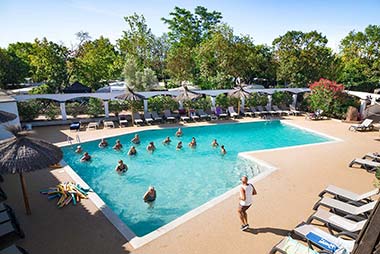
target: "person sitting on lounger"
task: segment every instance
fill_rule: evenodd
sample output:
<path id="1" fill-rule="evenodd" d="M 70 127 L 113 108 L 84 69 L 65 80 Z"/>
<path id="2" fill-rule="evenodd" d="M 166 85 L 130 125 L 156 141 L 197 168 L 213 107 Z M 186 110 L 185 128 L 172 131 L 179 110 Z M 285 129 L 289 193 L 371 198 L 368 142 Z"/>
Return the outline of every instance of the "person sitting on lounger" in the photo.
<path id="1" fill-rule="evenodd" d="M 177 150 L 181 150 L 183 146 L 182 145 L 182 141 L 179 141 L 176 147 Z"/>
<path id="2" fill-rule="evenodd" d="M 102 138 L 101 141 L 98 146 L 100 148 L 104 148 L 108 146 L 108 143 L 106 139 Z"/>
<path id="3" fill-rule="evenodd" d="M 91 160 L 91 156 L 87 153 L 89 152 L 85 152 L 83 156 L 81 157 L 80 161 L 82 162 L 86 162 Z"/>
<path id="4" fill-rule="evenodd" d="M 221 154 L 224 155 L 228 152 L 226 151 L 224 145 L 221 145 Z"/>
<path id="5" fill-rule="evenodd" d="M 181 128 L 178 128 L 177 132 L 174 134 L 178 137 L 180 137 L 184 134 L 183 133 Z"/>
<path id="6" fill-rule="evenodd" d="M 136 155 L 137 153 L 137 151 L 135 147 L 133 146 L 132 145 L 128 152 L 128 155 L 133 156 L 131 155 Z"/>
<path id="7" fill-rule="evenodd" d="M 195 148 L 197 144 L 196 141 L 195 137 L 193 137 L 191 142 L 189 144 L 190 149 L 191 148 Z"/>
<path id="8" fill-rule="evenodd" d="M 113 149 L 118 150 L 122 149 L 123 146 L 122 145 L 120 142 L 120 140 L 118 139 L 113 147 Z"/>
<path id="9" fill-rule="evenodd" d="M 152 152 L 156 149 L 155 144 L 154 146 L 154 142 L 150 142 L 146 149 L 147 151 Z"/>
<path id="10" fill-rule="evenodd" d="M 120 174 L 123 173 L 127 172 L 128 168 L 126 164 L 125 165 L 121 159 L 120 161 L 119 159 L 118 164 L 115 169 L 116 172 Z"/>
<path id="11" fill-rule="evenodd" d="M 75 151 L 75 153 L 82 153 L 83 151 L 80 145 L 78 146 L 77 147 Z"/>
<path id="12" fill-rule="evenodd" d="M 135 144 L 140 144 L 140 139 L 138 134 L 135 134 L 134 138 L 130 141 Z"/>
<path id="13" fill-rule="evenodd" d="M 167 138 L 166 136 L 166 138 L 162 143 L 165 145 L 169 145 L 171 142 L 169 135 Z"/>
<path id="14" fill-rule="evenodd" d="M 212 147 L 214 148 L 219 146 L 219 145 L 216 139 L 214 139 L 211 144 Z"/>
<path id="15" fill-rule="evenodd" d="M 147 203 L 155 201 L 156 197 L 156 191 L 153 186 L 151 186 L 147 189 L 149 190 L 144 194 L 143 198 L 144 202 L 148 202 Z"/>

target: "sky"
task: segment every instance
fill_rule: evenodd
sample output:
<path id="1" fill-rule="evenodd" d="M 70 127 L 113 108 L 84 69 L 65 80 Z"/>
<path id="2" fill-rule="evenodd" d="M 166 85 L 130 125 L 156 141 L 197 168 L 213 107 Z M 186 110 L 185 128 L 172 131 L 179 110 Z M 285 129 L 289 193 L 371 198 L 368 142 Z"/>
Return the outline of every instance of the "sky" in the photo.
<path id="1" fill-rule="evenodd" d="M 0 47 L 6 47 L 11 43 L 22 41 L 32 41 L 36 38 L 41 38 L 45 37 L 49 40 L 63 44 L 69 47 L 77 42 L 75 34 L 80 31 L 88 31 L 92 39 L 96 39 L 102 35 L 109 38 L 113 43 L 122 36 L 122 31 L 128 29 L 123 17 L 131 15 L 135 12 L 144 15 L 148 25 L 156 36 L 168 31 L 167 27 L 160 18 L 168 16 L 175 6 L 188 9 L 193 11 L 196 6 L 204 6 L 210 11 L 216 10 L 222 13 L 223 21 L 231 26 L 236 34 L 250 35 L 254 40 L 255 44 L 264 44 L 271 45 L 273 40 L 291 30 L 299 30 L 305 32 L 316 30 L 326 36 L 329 41 L 328 45 L 337 52 L 340 41 L 352 30 L 361 31 L 370 24 L 380 25 L 380 0 L 291 0 L 210 0 L 206 1 L 202 0 L 101 0 L 0 0 Z"/>

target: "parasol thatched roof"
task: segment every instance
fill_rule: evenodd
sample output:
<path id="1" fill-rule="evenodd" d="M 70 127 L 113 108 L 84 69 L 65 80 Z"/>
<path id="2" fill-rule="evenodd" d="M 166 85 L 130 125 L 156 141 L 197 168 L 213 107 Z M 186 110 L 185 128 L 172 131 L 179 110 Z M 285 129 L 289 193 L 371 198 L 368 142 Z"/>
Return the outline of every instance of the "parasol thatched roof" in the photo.
<path id="1" fill-rule="evenodd" d="M 0 110 L 0 123 L 3 123 L 11 121 L 17 118 L 17 115 L 4 111 Z"/>
<path id="2" fill-rule="evenodd" d="M 0 174 L 9 173 L 21 173 L 44 169 L 45 169 L 54 164 L 59 163 L 63 156 L 63 154 L 60 148 L 46 141 L 34 138 L 23 132 L 22 133 L 18 127 L 11 127 L 7 129 L 15 135 L 15 136 L 6 140 L 0 141 L 0 154 L 2 155 L 0 158 Z"/>
<path id="3" fill-rule="evenodd" d="M 127 91 L 126 93 L 116 97 L 117 99 L 126 100 L 136 101 L 141 100 L 145 98 L 144 96 L 139 94 L 135 92 L 129 87 L 127 87 Z"/>
<path id="4" fill-rule="evenodd" d="M 179 91 L 179 95 L 174 98 L 178 101 L 193 100 L 194 100 L 199 98 L 203 96 L 203 94 L 189 90 L 187 86 L 185 84 Z"/>
<path id="5" fill-rule="evenodd" d="M 228 96 L 230 97 L 237 98 L 247 98 L 251 95 L 250 94 L 249 92 L 245 90 L 243 85 L 238 84 L 232 91 L 228 92 Z"/>

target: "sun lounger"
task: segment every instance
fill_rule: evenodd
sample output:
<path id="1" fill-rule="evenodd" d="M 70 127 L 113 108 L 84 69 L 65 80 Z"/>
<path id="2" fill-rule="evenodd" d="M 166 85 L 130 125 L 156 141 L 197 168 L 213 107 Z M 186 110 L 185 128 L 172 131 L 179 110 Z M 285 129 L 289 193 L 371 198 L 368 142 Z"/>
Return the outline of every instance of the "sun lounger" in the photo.
<path id="1" fill-rule="evenodd" d="M 331 234 L 333 229 L 337 231 L 343 231 L 353 233 L 357 233 L 362 229 L 365 224 L 367 220 L 363 219 L 359 221 L 355 221 L 350 219 L 350 215 L 348 215 L 344 217 L 338 215 L 322 209 L 318 209 L 314 214 L 310 216 L 306 223 L 309 224 L 314 220 L 317 220 L 323 223 L 324 223 L 324 225 L 328 227 Z M 352 217 L 352 219 L 356 219 L 358 217 Z"/>
<path id="2" fill-rule="evenodd" d="M 113 121 L 104 121 L 103 123 L 105 128 L 114 128 L 115 126 Z"/>
<path id="3" fill-rule="evenodd" d="M 251 106 L 250 109 L 252 113 L 256 116 L 260 116 L 260 118 L 263 114 L 263 113 L 255 108 L 256 107 Z"/>
<path id="4" fill-rule="evenodd" d="M 197 113 L 201 120 L 204 119 L 206 120 L 210 118 L 210 115 L 205 112 L 204 111 L 203 109 L 199 109 L 198 108 Z"/>
<path id="5" fill-rule="evenodd" d="M 126 115 L 119 115 L 119 127 L 127 127 L 128 123 L 128 121 Z"/>
<path id="6" fill-rule="evenodd" d="M 293 105 L 289 105 L 289 108 L 291 112 L 295 115 L 300 115 L 301 113 L 301 111 L 297 110 Z"/>
<path id="7" fill-rule="evenodd" d="M 0 239 L 1 239 L 10 235 L 14 235 L 14 234 L 20 237 L 20 238 L 24 238 L 24 234 L 22 230 L 20 228 L 18 224 L 14 223 L 11 221 L 6 221 L 8 222 L 1 223 L 0 226 Z"/>
<path id="8" fill-rule="evenodd" d="M 248 109 L 244 109 L 243 106 L 240 110 L 241 114 L 242 114 L 246 117 L 249 117 L 247 116 L 251 117 L 255 114 Z"/>
<path id="9" fill-rule="evenodd" d="M 230 106 L 229 105 L 228 110 L 230 117 L 237 118 L 239 117 L 239 114 L 237 114 L 232 106 Z"/>
<path id="10" fill-rule="evenodd" d="M 319 120 L 323 119 L 323 116 L 322 115 L 324 111 L 320 109 L 316 110 L 315 112 L 311 113 L 306 113 L 305 119 L 306 117 L 306 119 L 315 120 Z"/>
<path id="11" fill-rule="evenodd" d="M 87 130 L 91 130 L 91 129 L 95 130 L 99 128 L 100 126 L 100 121 L 96 121 L 98 122 L 90 122 L 87 126 Z"/>
<path id="12" fill-rule="evenodd" d="M 144 119 L 147 124 L 151 124 L 154 120 L 152 117 L 150 112 L 144 112 Z"/>
<path id="13" fill-rule="evenodd" d="M 164 110 L 164 115 L 166 120 L 169 121 L 176 121 L 176 119 L 172 114 L 170 111 L 171 110 Z"/>
<path id="14" fill-rule="evenodd" d="M 228 117 L 228 114 L 223 112 L 223 109 L 219 107 L 216 107 L 215 110 L 215 115 L 219 118 L 224 118 Z"/>
<path id="15" fill-rule="evenodd" d="M 12 245 L 8 247 L 1 250 L 0 249 L 0 254 L 28 254 L 28 252 L 24 249 L 20 247 L 15 245 Z"/>
<path id="16" fill-rule="evenodd" d="M 308 244 L 312 244 L 324 250 L 328 251 L 328 253 L 337 254 L 350 253 L 353 249 L 355 241 L 353 240 L 347 240 L 330 234 L 312 225 L 307 224 L 303 224 L 294 229 L 294 233 L 306 240 Z M 338 236 L 345 235 L 351 237 L 351 234 L 347 234 L 343 232 Z"/>
<path id="17" fill-rule="evenodd" d="M 142 121 L 140 114 L 136 112 L 133 113 L 134 119 L 134 123 L 137 125 L 139 125 L 143 123 L 143 119 Z"/>
<path id="18" fill-rule="evenodd" d="M 379 162 L 380 162 L 380 155 L 376 153 L 368 153 L 361 158 L 363 159 L 365 159 L 369 158 L 374 161 Z"/>
<path id="19" fill-rule="evenodd" d="M 351 125 L 349 128 L 349 130 L 356 131 L 360 131 L 373 130 L 374 128 L 373 123 L 372 125 L 373 121 L 372 119 L 366 119 L 360 124 Z"/>
<path id="20" fill-rule="evenodd" d="M 152 111 L 151 113 L 152 117 L 154 120 L 155 121 L 160 121 L 161 122 L 163 120 L 161 116 L 158 115 L 156 111 Z"/>
<path id="21" fill-rule="evenodd" d="M 274 111 L 279 112 L 277 113 L 281 115 L 285 114 L 289 115 L 289 113 L 279 108 L 278 106 L 274 105 L 272 107 Z"/>
<path id="22" fill-rule="evenodd" d="M 81 122 L 74 122 L 70 124 L 70 130 L 72 130 L 79 131 L 81 127 Z"/>
<path id="23" fill-rule="evenodd" d="M 273 115 L 279 115 L 280 113 L 279 112 L 272 109 L 272 107 L 267 105 L 268 106 L 265 106 L 266 111 L 270 114 Z"/>
<path id="24" fill-rule="evenodd" d="M 324 197 L 316 203 L 312 209 L 316 210 L 321 206 L 327 207 L 327 208 L 331 209 L 331 211 L 337 212 L 345 214 L 358 215 L 363 216 L 367 218 L 369 214 L 375 206 L 377 201 L 374 201 L 357 206 L 350 204 L 350 203 L 327 197 Z M 356 204 L 359 205 L 358 201 Z"/>
<path id="25" fill-rule="evenodd" d="M 269 254 L 274 254 L 278 252 L 282 254 L 318 254 L 318 252 L 310 248 L 295 240 L 288 236 L 289 237 L 286 237 L 282 240 L 277 245 L 273 247 Z"/>
<path id="26" fill-rule="evenodd" d="M 264 114 L 269 114 L 269 112 L 265 110 L 264 109 L 262 106 L 257 106 L 256 108 L 258 112 L 261 112 L 259 113 L 266 115 Z"/>
<path id="27" fill-rule="evenodd" d="M 324 194 L 328 193 L 334 196 L 335 199 L 346 200 L 359 202 L 360 201 L 370 202 L 372 196 L 379 194 L 379 189 L 374 189 L 368 192 L 362 194 L 358 194 L 345 189 L 343 189 L 333 185 L 328 185 L 319 195 L 319 197 L 323 198 Z"/>
<path id="28" fill-rule="evenodd" d="M 279 106 L 279 109 L 283 111 L 285 114 L 290 115 L 295 115 L 295 113 L 290 110 L 291 109 L 285 106 Z"/>
<path id="29" fill-rule="evenodd" d="M 360 166 L 368 171 L 372 171 L 376 169 L 378 167 L 380 167 L 380 163 L 375 161 L 363 159 L 357 158 L 354 159 L 354 160 L 350 162 L 349 167 L 351 167 L 356 164 L 360 165 Z"/>
<path id="30" fill-rule="evenodd" d="M 196 114 L 195 110 L 191 109 L 193 110 L 190 110 L 190 119 L 194 121 L 196 121 L 200 119 L 200 117 Z"/>
<path id="31" fill-rule="evenodd" d="M 207 109 L 206 112 L 210 117 L 210 120 L 217 120 L 218 118 L 218 117 L 215 113 L 215 107 L 212 111 L 212 109 Z"/>

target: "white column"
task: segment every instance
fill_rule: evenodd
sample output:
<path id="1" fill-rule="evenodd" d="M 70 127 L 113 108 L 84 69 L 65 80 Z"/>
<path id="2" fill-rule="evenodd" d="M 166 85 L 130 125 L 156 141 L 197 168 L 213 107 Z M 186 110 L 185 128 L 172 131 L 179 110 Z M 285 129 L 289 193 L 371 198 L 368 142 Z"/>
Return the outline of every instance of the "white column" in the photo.
<path id="1" fill-rule="evenodd" d="M 103 102 L 104 106 L 105 116 L 107 119 L 109 116 L 109 104 L 108 100 L 104 100 Z"/>
<path id="2" fill-rule="evenodd" d="M 240 108 L 244 109 L 245 107 L 245 98 L 243 97 L 241 97 L 241 103 Z M 240 115 L 240 112 L 239 113 Z"/>
<path id="3" fill-rule="evenodd" d="M 361 99 L 360 102 L 361 102 L 359 111 L 360 115 L 363 115 L 367 105 L 367 100 L 363 99 Z"/>
<path id="4" fill-rule="evenodd" d="M 216 103 L 215 97 L 216 98 L 217 97 L 211 96 L 211 100 L 212 108 L 215 108 L 216 104 L 215 106 Z"/>
<path id="5" fill-rule="evenodd" d="M 272 106 L 272 95 L 269 94 L 267 97 L 268 97 L 268 101 L 267 106 L 270 107 Z"/>
<path id="6" fill-rule="evenodd" d="M 295 107 L 296 107 L 297 101 L 297 94 L 293 94 L 292 97 L 293 101 L 292 102 L 292 106 Z"/>
<path id="7" fill-rule="evenodd" d="M 144 109 L 144 113 L 147 113 L 148 111 L 148 100 L 146 99 L 143 100 Z"/>
<path id="8" fill-rule="evenodd" d="M 183 109 L 183 102 L 181 101 L 177 102 L 179 103 L 179 109 Z"/>
<path id="9" fill-rule="evenodd" d="M 371 100 L 371 105 L 375 105 L 376 103 L 376 101 L 377 97 L 373 96 Z"/>
<path id="10" fill-rule="evenodd" d="M 67 120 L 66 108 L 65 107 L 65 102 L 60 102 L 60 107 L 62 120 Z"/>

